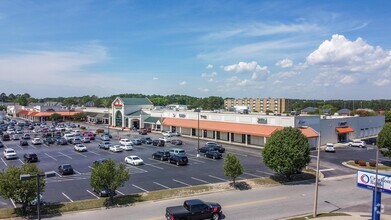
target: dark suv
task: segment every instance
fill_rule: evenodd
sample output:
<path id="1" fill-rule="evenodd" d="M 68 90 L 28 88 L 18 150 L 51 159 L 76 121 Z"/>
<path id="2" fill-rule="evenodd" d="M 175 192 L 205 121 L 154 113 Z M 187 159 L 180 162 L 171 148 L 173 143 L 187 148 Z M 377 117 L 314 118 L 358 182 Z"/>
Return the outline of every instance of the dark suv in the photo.
<path id="1" fill-rule="evenodd" d="M 224 153 L 225 152 L 225 148 L 223 147 L 221 146 L 223 145 L 213 142 L 207 142 L 205 145 L 205 147 L 211 147 L 212 149 L 221 153 Z"/>
<path id="2" fill-rule="evenodd" d="M 50 137 L 47 137 L 43 139 L 43 143 L 47 145 L 54 144 L 55 142 L 55 140 L 54 139 Z"/>
<path id="3" fill-rule="evenodd" d="M 74 171 L 71 165 L 69 164 L 63 164 L 59 166 L 58 169 L 59 173 L 62 175 L 71 175 L 75 172 Z"/>
<path id="4" fill-rule="evenodd" d="M 25 153 L 23 157 L 25 162 L 29 163 L 33 162 L 37 162 L 39 161 L 37 155 L 34 153 Z"/>
<path id="5" fill-rule="evenodd" d="M 187 165 L 188 161 L 188 157 L 185 155 L 180 154 L 176 155 L 172 155 L 169 159 L 169 163 L 173 163 L 177 165 L 177 166 L 182 165 Z"/>
<path id="6" fill-rule="evenodd" d="M 10 141 L 10 135 L 8 134 L 3 134 L 2 139 L 2 141 Z"/>
<path id="7" fill-rule="evenodd" d="M 165 143 L 163 140 L 153 140 L 152 142 L 153 146 L 158 146 L 161 147 L 159 146 L 164 147 Z"/>
<path id="8" fill-rule="evenodd" d="M 152 157 L 153 159 L 162 160 L 162 161 L 164 160 L 168 160 L 170 157 L 170 153 L 167 151 L 158 151 L 154 153 L 153 152 Z"/>

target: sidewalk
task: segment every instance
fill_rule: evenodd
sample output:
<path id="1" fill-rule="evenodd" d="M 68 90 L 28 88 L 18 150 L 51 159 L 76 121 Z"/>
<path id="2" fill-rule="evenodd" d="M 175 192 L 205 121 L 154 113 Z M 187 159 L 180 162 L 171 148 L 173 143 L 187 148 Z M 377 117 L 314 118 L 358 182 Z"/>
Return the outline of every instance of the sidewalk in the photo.
<path id="1" fill-rule="evenodd" d="M 370 220 L 371 218 L 371 214 L 369 213 L 363 213 L 347 212 L 343 212 L 352 216 L 341 216 L 323 217 L 319 217 L 314 219 L 327 220 L 353 220 L 351 219 L 360 220 Z M 381 215 L 381 220 L 391 220 L 391 215 Z"/>

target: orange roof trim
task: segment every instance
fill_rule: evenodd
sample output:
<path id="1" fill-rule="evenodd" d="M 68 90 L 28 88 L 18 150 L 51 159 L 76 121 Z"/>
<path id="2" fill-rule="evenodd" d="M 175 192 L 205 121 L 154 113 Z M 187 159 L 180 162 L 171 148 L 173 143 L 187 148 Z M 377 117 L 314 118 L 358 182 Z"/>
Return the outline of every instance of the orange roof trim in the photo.
<path id="1" fill-rule="evenodd" d="M 199 125 L 200 129 L 207 130 L 213 130 L 223 132 L 229 132 L 239 134 L 246 134 L 250 135 L 266 137 L 271 137 L 272 133 L 278 130 L 282 130 L 284 128 L 280 126 L 274 126 L 251 124 L 245 124 L 225 122 L 208 121 L 204 120 L 200 120 Z M 162 125 L 168 126 L 172 126 L 188 128 L 198 128 L 198 120 L 185 119 L 173 118 L 165 118 Z M 315 133 L 311 127 L 306 129 L 300 129 L 307 138 L 315 137 L 319 136 Z"/>
<path id="2" fill-rule="evenodd" d="M 337 127 L 336 130 L 339 134 L 342 134 L 354 132 L 354 130 L 349 126 L 345 127 Z"/>

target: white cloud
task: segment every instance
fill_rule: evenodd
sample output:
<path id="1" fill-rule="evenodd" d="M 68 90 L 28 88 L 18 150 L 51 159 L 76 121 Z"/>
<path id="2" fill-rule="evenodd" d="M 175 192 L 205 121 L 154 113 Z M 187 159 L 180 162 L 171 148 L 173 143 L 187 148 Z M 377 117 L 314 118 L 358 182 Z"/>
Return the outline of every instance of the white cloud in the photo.
<path id="1" fill-rule="evenodd" d="M 303 65 L 309 68 L 315 68 L 315 71 L 320 72 L 313 82 L 325 85 L 330 85 L 330 83 L 344 84 L 361 83 L 366 83 L 370 82 L 377 86 L 386 84 L 390 81 L 391 75 L 391 51 L 385 50 L 378 46 L 375 47 L 369 44 L 359 37 L 355 41 L 351 41 L 340 35 L 334 34 L 331 39 L 323 42 L 318 49 L 313 52 L 306 58 L 306 63 Z M 379 79 L 376 81 L 372 80 L 375 78 Z"/>
<path id="2" fill-rule="evenodd" d="M 208 79 L 208 82 L 213 82 L 214 80 L 215 79 L 212 78 Z"/>
<path id="3" fill-rule="evenodd" d="M 247 86 L 252 82 L 250 80 L 244 79 L 246 80 L 242 80 L 238 82 L 238 86 Z"/>
<path id="4" fill-rule="evenodd" d="M 293 71 L 288 71 L 286 72 L 280 72 L 276 74 L 276 77 L 283 78 L 289 78 L 299 75 L 299 72 Z"/>
<path id="5" fill-rule="evenodd" d="M 156 77 L 153 77 L 153 80 L 158 80 L 160 78 Z"/>
<path id="6" fill-rule="evenodd" d="M 187 82 L 185 81 L 183 81 L 179 83 L 179 85 L 183 86 L 187 84 Z"/>
<path id="7" fill-rule="evenodd" d="M 238 80 L 238 77 L 234 76 L 233 77 L 227 78 L 226 81 L 229 82 L 234 82 Z"/>
<path id="8" fill-rule="evenodd" d="M 201 91 L 205 92 L 209 92 L 209 89 L 206 88 Z"/>
<path id="9" fill-rule="evenodd" d="M 213 65 L 212 64 L 208 64 L 206 67 L 206 69 L 212 69 L 213 67 Z"/>
<path id="10" fill-rule="evenodd" d="M 379 79 L 375 81 L 374 84 L 378 86 L 384 86 L 389 85 L 391 81 L 388 79 Z"/>
<path id="11" fill-rule="evenodd" d="M 260 67 L 262 66 L 258 65 L 256 61 L 245 63 L 247 62 L 239 62 L 238 64 L 234 64 L 226 66 L 223 67 L 224 71 L 229 72 L 241 73 L 242 72 L 256 72 L 267 71 L 267 66 Z"/>
<path id="12" fill-rule="evenodd" d="M 211 78 L 217 76 L 217 72 L 213 72 L 211 73 L 202 73 L 201 76 L 205 78 Z"/>
<path id="13" fill-rule="evenodd" d="M 279 61 L 274 65 L 279 66 L 282 68 L 286 68 L 294 66 L 293 65 L 293 61 L 289 59 L 285 58 L 287 59 L 284 59 Z"/>

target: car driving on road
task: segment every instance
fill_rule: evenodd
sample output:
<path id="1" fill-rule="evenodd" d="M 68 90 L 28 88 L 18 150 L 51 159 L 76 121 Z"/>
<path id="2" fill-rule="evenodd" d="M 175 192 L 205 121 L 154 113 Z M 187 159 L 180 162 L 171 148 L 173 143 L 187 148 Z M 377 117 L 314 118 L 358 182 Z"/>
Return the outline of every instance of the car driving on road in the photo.
<path id="1" fill-rule="evenodd" d="M 221 218 L 222 213 L 222 209 L 221 205 L 217 203 L 207 202 L 197 199 L 190 199 L 192 200 L 188 200 L 184 201 L 183 205 L 179 206 L 167 207 L 166 210 L 165 218 L 168 220 L 181 219 L 208 219 L 217 220 Z"/>
<path id="2" fill-rule="evenodd" d="M 140 165 L 144 164 L 143 160 L 139 157 L 134 155 L 129 156 L 125 157 L 124 162 L 128 164 L 135 165 Z"/>
<path id="3" fill-rule="evenodd" d="M 74 150 L 80 152 L 86 152 L 87 151 L 87 147 L 83 144 L 75 144 L 74 146 Z"/>

